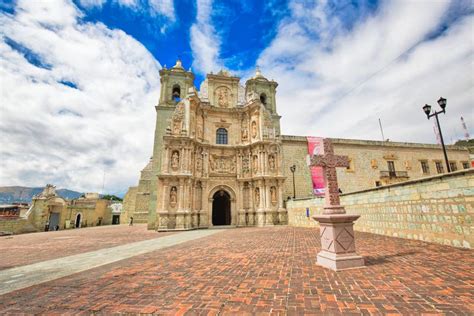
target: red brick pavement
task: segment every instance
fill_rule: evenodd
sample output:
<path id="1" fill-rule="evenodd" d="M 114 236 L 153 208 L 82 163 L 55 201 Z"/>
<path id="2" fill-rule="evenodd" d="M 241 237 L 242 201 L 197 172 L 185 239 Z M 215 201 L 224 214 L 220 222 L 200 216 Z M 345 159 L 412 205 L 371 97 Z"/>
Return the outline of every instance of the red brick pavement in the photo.
<path id="1" fill-rule="evenodd" d="M 198 314 L 249 314 L 254 313 L 271 314 L 384 314 L 389 315 L 406 314 L 472 314 L 474 310 L 474 252 L 445 246 L 363 233 L 357 233 L 359 253 L 366 257 L 367 267 L 362 269 L 334 272 L 315 265 L 315 258 L 319 248 L 318 230 L 308 228 L 276 227 L 272 228 L 251 228 L 227 230 L 208 237 L 132 258 L 64 278 L 0 296 L 0 313 L 15 314 L 22 312 L 40 314 L 64 313 L 103 314 L 119 313 Z"/>
<path id="2" fill-rule="evenodd" d="M 67 256 L 120 245 L 148 239 L 151 239 L 170 234 L 171 233 L 159 233 L 152 231 L 148 231 L 145 224 L 131 226 L 125 225 L 115 225 L 56 231 L 27 234 L 0 237 L 0 270 L 33 263 Z"/>

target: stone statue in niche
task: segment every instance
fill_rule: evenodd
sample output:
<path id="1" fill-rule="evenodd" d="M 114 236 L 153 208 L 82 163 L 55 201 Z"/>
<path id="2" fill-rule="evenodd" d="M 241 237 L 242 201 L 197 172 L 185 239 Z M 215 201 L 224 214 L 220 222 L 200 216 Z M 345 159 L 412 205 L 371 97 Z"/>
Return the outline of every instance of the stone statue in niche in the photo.
<path id="1" fill-rule="evenodd" d="M 254 154 L 252 163 L 253 171 L 256 172 L 258 171 L 258 157 L 259 156 L 255 155 Z"/>
<path id="2" fill-rule="evenodd" d="M 171 207 L 172 207 L 176 206 L 177 202 L 177 188 L 174 186 L 173 186 L 170 191 L 170 202 L 169 202 Z"/>
<path id="3" fill-rule="evenodd" d="M 242 124 L 242 141 L 247 141 L 248 139 L 248 129 L 246 124 Z"/>
<path id="4" fill-rule="evenodd" d="M 272 205 L 276 205 L 277 201 L 277 196 L 276 187 L 272 186 L 270 189 L 271 201 Z"/>
<path id="5" fill-rule="evenodd" d="M 256 121 L 252 121 L 251 125 L 252 131 L 252 138 L 256 138 L 258 134 L 257 125 Z"/>
<path id="6" fill-rule="evenodd" d="M 274 171 L 276 166 L 275 165 L 275 159 L 274 155 L 269 155 L 269 167 L 271 171 Z"/>
<path id="7" fill-rule="evenodd" d="M 198 154 L 198 156 L 196 160 L 196 174 L 199 175 L 201 174 L 202 168 L 202 160 L 201 155 Z"/>
<path id="8" fill-rule="evenodd" d="M 173 151 L 171 159 L 171 166 L 173 170 L 177 170 L 179 167 L 179 153 L 177 151 Z"/>
<path id="9" fill-rule="evenodd" d="M 255 190 L 255 206 L 258 207 L 260 206 L 260 191 L 258 187 Z"/>

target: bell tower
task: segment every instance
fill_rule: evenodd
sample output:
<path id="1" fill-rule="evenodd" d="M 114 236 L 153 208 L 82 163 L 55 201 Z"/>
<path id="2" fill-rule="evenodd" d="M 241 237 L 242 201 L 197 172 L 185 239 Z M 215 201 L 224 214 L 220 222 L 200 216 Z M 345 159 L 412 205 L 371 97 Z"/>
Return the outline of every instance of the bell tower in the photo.
<path id="1" fill-rule="evenodd" d="M 159 101 L 157 106 L 155 106 L 156 112 L 156 120 L 153 150 L 152 170 L 151 172 L 153 180 L 149 182 L 149 216 L 148 223 L 154 222 L 156 203 L 156 184 L 155 177 L 160 169 L 162 161 L 162 152 L 163 138 L 177 104 L 182 99 L 186 97 L 190 88 L 194 88 L 194 74 L 190 71 L 186 71 L 182 65 L 181 61 L 178 59 L 173 67 L 168 70 L 165 66 L 160 71 L 160 78 L 161 88 Z"/>
<path id="2" fill-rule="evenodd" d="M 278 83 L 272 80 L 269 80 L 263 76 L 259 68 L 257 67 L 255 76 L 248 80 L 247 80 L 245 88 L 245 95 L 247 96 L 247 100 L 255 98 L 260 100 L 261 103 L 270 113 L 275 126 L 277 135 L 281 134 L 280 133 L 280 117 L 277 113 L 276 106 L 276 90 Z"/>
<path id="3" fill-rule="evenodd" d="M 178 59 L 176 63 L 172 68 L 168 69 L 164 68 L 160 70 L 160 77 L 161 89 L 159 102 L 158 106 L 170 106 L 174 107 L 181 99 L 185 98 L 187 94 L 190 87 L 194 87 L 194 74 L 191 72 L 184 69 L 180 60 Z"/>

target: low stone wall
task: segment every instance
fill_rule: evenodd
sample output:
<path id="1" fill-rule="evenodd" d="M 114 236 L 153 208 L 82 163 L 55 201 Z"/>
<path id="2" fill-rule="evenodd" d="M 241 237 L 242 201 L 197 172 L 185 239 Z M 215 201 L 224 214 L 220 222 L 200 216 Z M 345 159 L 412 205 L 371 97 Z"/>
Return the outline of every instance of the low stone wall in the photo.
<path id="1" fill-rule="evenodd" d="M 33 232 L 35 232 L 38 230 L 26 219 L 17 218 L 15 219 L 1 219 L 0 222 L 0 235 L 17 234 Z"/>
<path id="2" fill-rule="evenodd" d="M 468 248 L 474 248 L 474 169 L 468 169 L 446 174 L 391 185 L 342 195 L 341 202 L 346 208 L 347 213 L 361 215 L 355 226 L 355 230 L 390 236 L 427 241 L 459 247 Z M 320 198 L 287 201 L 288 219 L 289 225 L 298 226 L 317 226 L 316 222 L 309 218 L 313 215 L 322 213 L 324 199 Z M 306 208 L 309 208 L 310 217 L 306 217 Z"/>

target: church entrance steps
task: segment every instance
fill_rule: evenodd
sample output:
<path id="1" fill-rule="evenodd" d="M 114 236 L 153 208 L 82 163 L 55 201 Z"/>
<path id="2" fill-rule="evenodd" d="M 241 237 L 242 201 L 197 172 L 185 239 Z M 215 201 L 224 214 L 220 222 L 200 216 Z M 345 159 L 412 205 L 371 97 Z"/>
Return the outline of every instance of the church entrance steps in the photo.
<path id="1" fill-rule="evenodd" d="M 209 236 L 219 232 L 219 230 L 193 230 L 153 239 L 123 245 L 56 259 L 36 263 L 0 271 L 0 295 L 46 282 L 54 280 L 80 272 L 143 254 L 180 244 L 189 241 Z"/>

